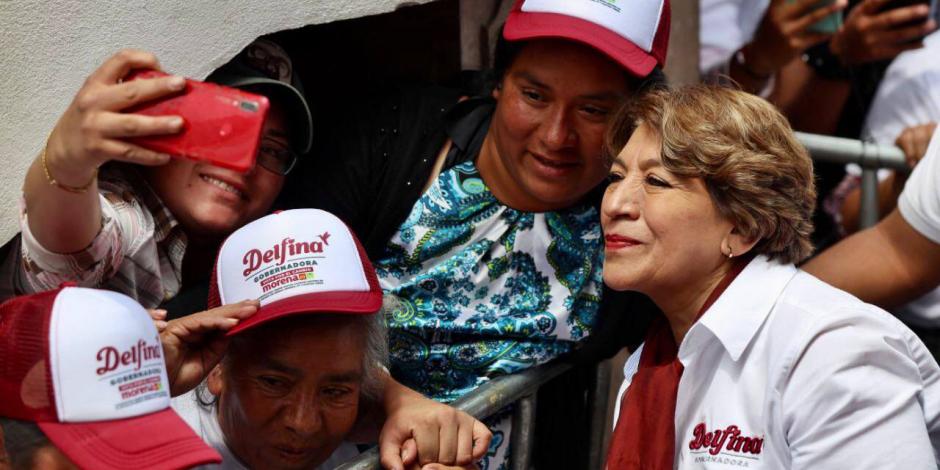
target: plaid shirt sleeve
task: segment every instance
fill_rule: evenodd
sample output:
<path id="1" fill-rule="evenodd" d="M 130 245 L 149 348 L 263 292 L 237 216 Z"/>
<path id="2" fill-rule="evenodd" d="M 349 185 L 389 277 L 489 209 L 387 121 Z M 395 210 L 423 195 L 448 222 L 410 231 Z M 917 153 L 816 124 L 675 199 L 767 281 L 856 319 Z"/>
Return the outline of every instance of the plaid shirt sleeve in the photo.
<path id="1" fill-rule="evenodd" d="M 20 199 L 20 226 L 22 235 L 21 252 L 21 269 L 23 285 L 18 287 L 27 292 L 37 292 L 57 288 L 62 282 L 74 282 L 83 287 L 101 287 L 116 273 L 124 258 L 128 246 L 133 243 L 134 233 L 125 229 L 133 226 L 134 208 L 132 204 L 126 204 L 122 208 L 111 203 L 108 192 L 100 194 L 102 218 L 102 227 L 89 246 L 77 252 L 64 254 L 52 252 L 40 245 L 29 229 L 28 218 L 24 199 Z"/>

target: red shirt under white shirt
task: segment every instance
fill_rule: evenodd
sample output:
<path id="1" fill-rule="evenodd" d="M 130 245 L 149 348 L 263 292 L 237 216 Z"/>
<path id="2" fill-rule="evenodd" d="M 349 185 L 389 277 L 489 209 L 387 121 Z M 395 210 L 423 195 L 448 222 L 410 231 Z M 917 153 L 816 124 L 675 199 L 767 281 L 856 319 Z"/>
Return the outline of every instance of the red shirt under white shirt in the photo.
<path id="1" fill-rule="evenodd" d="M 783 265 L 757 255 L 685 335 L 677 354 L 684 367 L 678 390 L 675 421 L 676 439 L 676 469 L 766 468 L 771 469 L 916 469 L 937 468 L 940 439 L 940 368 L 926 347 L 908 328 L 887 313 L 821 281 L 791 265 Z M 636 370 L 642 350 L 642 345 L 626 362 L 615 415 L 619 417 L 619 404 Z"/>

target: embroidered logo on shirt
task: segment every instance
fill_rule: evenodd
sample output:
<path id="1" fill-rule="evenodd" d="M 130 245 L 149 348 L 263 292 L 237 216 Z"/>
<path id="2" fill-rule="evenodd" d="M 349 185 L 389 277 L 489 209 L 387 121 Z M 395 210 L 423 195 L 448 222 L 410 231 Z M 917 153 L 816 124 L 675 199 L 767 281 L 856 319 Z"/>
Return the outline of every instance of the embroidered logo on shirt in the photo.
<path id="1" fill-rule="evenodd" d="M 731 424 L 724 429 L 717 429 L 713 431 L 708 431 L 705 423 L 699 423 L 693 430 L 693 437 L 689 444 L 689 449 L 694 451 L 703 449 L 713 456 L 723 452 L 738 456 L 758 455 L 762 452 L 764 438 L 755 436 L 749 437 L 743 436 L 739 427 Z"/>

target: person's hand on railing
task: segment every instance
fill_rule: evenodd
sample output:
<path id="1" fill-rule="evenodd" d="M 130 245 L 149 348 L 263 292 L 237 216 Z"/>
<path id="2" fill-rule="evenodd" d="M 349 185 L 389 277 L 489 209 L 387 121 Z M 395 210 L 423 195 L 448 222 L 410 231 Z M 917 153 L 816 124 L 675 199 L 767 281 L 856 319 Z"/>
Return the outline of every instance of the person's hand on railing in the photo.
<path id="1" fill-rule="evenodd" d="M 937 28 L 933 20 L 922 21 L 929 15 L 930 7 L 925 3 L 881 11 L 890 0 L 866 0 L 850 11 L 839 31 L 833 37 L 830 43 L 830 49 L 844 65 L 854 65 L 893 58 L 904 51 L 922 47 L 921 38 Z"/>
<path id="2" fill-rule="evenodd" d="M 930 141 L 937 126 L 936 122 L 910 127 L 903 130 L 901 134 L 896 138 L 895 144 L 903 150 L 906 160 L 912 169 L 925 155 Z"/>
<path id="3" fill-rule="evenodd" d="M 387 418 L 382 428 L 379 439 L 380 462 L 384 468 L 399 470 L 409 469 L 415 466 L 426 469 L 433 468 L 443 469 L 452 468 L 473 468 L 473 463 L 483 457 L 489 446 L 493 435 L 485 425 L 468 414 L 430 399 L 393 381 L 389 381 L 389 386 L 402 388 L 395 396 L 394 402 L 386 405 Z M 427 464 L 437 464 L 436 468 Z"/>

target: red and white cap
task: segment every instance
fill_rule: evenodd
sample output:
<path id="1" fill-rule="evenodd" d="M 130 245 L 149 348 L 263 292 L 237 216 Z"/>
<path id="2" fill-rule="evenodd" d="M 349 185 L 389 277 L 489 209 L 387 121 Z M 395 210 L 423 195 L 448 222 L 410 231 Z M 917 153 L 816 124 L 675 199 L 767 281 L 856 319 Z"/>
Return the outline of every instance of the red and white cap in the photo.
<path id="1" fill-rule="evenodd" d="M 664 66 L 667 52 L 670 27 L 670 9 L 668 0 L 517 0 L 504 26 L 504 38 L 510 41 L 544 38 L 564 38 L 584 43 L 606 54 L 636 76 L 644 77 L 652 71 L 655 65 Z"/>
<path id="2" fill-rule="evenodd" d="M 12 299 L 0 305 L 0 416 L 35 422 L 53 444 L 81 468 L 121 469 L 157 468 L 178 469 L 222 461 L 220 455 L 204 443 L 170 407 L 170 394 L 162 347 L 157 331 L 148 313 L 131 298 L 116 292 L 64 286 L 57 290 Z"/>
<path id="3" fill-rule="evenodd" d="M 361 314 L 373 314 L 381 310 L 382 293 L 374 270 L 361 245 L 349 228 L 336 216 L 318 209 L 296 209 L 275 213 L 251 222 L 230 235 L 221 246 L 212 277 L 208 304 L 210 308 L 248 299 L 260 300 L 260 310 L 227 333 L 232 335 L 263 323 L 286 316 L 314 312 L 327 312 Z"/>

